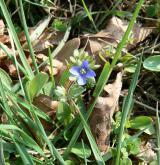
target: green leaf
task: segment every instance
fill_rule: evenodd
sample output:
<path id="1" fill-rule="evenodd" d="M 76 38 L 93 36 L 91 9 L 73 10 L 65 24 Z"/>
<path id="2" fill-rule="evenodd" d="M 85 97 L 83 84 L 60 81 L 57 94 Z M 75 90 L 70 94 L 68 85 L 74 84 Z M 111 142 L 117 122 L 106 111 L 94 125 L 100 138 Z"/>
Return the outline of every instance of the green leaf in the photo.
<path id="1" fill-rule="evenodd" d="M 95 98 L 99 93 L 99 91 L 102 91 L 106 83 L 104 85 L 104 83 L 106 79 L 106 74 L 109 73 L 110 67 L 110 63 L 106 62 L 104 67 L 101 73 L 95 88 L 93 95 Z"/>
<path id="2" fill-rule="evenodd" d="M 65 85 L 69 78 L 70 74 L 71 73 L 67 70 L 65 70 L 62 74 L 61 78 L 60 79 L 60 86 L 65 86 Z"/>
<path id="3" fill-rule="evenodd" d="M 128 158 L 122 158 L 124 159 L 120 159 L 120 165 L 132 165 L 132 161 Z"/>
<path id="4" fill-rule="evenodd" d="M 137 129 L 142 129 L 146 128 L 146 127 L 151 125 L 152 123 L 152 118 L 147 116 L 139 116 L 135 118 L 136 119 L 131 120 L 128 122 L 126 127 L 128 128 Z"/>
<path id="5" fill-rule="evenodd" d="M 136 69 L 136 65 L 131 65 L 124 68 L 124 70 L 125 72 L 134 73 Z"/>
<path id="6" fill-rule="evenodd" d="M 29 147 L 35 150 L 40 154 L 44 156 L 43 152 L 42 150 L 36 142 L 22 130 L 16 126 L 14 125 L 10 125 L 4 124 L 6 125 L 1 124 L 0 127 L 0 131 L 8 135 L 9 135 L 17 141 L 23 144 L 24 145 Z M 10 132 L 14 132 L 14 134 L 12 133 Z"/>
<path id="7" fill-rule="evenodd" d="M 34 163 L 31 157 L 27 152 L 25 147 L 22 145 L 18 144 L 14 138 L 12 138 L 14 142 L 18 152 L 19 153 L 22 160 L 24 164 L 25 165 L 34 165 Z"/>
<path id="8" fill-rule="evenodd" d="M 63 21 L 61 21 L 57 19 L 56 18 L 52 24 L 52 26 L 55 30 L 59 31 L 64 32 L 67 30 L 67 24 L 62 22 Z"/>
<path id="9" fill-rule="evenodd" d="M 130 137 L 132 138 L 129 138 L 126 140 L 127 146 L 128 149 L 131 154 L 135 155 L 139 153 L 140 152 L 140 148 L 141 140 L 140 138 L 136 138 Z"/>
<path id="10" fill-rule="evenodd" d="M 144 68 L 150 70 L 151 71 L 160 72 L 160 55 L 156 55 L 149 57 L 146 59 L 145 60 L 143 63 Z"/>
<path id="11" fill-rule="evenodd" d="M 0 68 L 0 77 L 3 84 L 9 89 L 11 89 L 12 85 L 12 81 L 10 77 L 7 73 L 7 72 Z"/>
<path id="12" fill-rule="evenodd" d="M 1 165 L 5 165 L 5 161 L 4 152 L 4 147 L 2 143 L 2 139 L 0 139 L 0 163 Z"/>
<path id="13" fill-rule="evenodd" d="M 82 94 L 85 90 L 85 88 L 82 88 L 84 87 L 77 85 L 79 84 L 75 84 L 73 85 L 72 85 L 69 91 L 69 97 L 74 98 L 76 98 Z"/>
<path id="14" fill-rule="evenodd" d="M 73 153 L 79 157 L 82 158 L 86 157 L 87 158 L 91 156 L 91 151 L 89 147 L 85 144 L 84 145 L 84 149 L 82 143 L 76 143 L 71 150 L 71 153 Z M 84 154 L 85 152 L 85 156 Z"/>
<path id="15" fill-rule="evenodd" d="M 67 124 L 70 122 L 72 116 L 71 115 L 71 110 L 68 104 L 69 103 L 61 102 L 58 104 L 58 108 L 56 114 L 57 119 L 62 123 L 66 125 Z"/>
<path id="16" fill-rule="evenodd" d="M 152 17 L 156 16 L 156 5 L 149 5 L 146 12 L 148 17 Z"/>
<path id="17" fill-rule="evenodd" d="M 75 163 L 74 162 L 70 160 L 66 160 L 65 163 L 67 165 L 75 165 Z"/>
<path id="18" fill-rule="evenodd" d="M 33 100 L 34 97 L 42 90 L 43 86 L 47 83 L 48 79 L 48 75 L 44 73 L 38 73 L 32 80 L 27 82 L 26 86 L 27 92 L 28 90 L 28 94 L 31 100 Z"/>

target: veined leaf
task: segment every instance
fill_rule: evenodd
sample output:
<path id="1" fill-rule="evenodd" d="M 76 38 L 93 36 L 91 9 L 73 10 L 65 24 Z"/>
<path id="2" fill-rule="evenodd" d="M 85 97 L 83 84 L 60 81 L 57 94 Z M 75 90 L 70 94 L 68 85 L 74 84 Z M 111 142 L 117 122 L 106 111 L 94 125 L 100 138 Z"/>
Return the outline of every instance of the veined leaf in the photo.
<path id="1" fill-rule="evenodd" d="M 28 92 L 28 94 L 31 100 L 33 100 L 34 97 L 41 91 L 43 87 L 46 83 L 48 80 L 48 75 L 44 73 L 38 73 L 32 80 L 27 82 L 26 84 L 26 88 Z"/>

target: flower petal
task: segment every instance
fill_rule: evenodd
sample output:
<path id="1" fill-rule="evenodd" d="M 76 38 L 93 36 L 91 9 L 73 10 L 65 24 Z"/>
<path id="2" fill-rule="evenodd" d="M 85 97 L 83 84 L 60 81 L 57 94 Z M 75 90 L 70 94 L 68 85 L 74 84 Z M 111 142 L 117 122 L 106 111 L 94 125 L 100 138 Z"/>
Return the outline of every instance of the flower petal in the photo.
<path id="1" fill-rule="evenodd" d="M 82 76 L 79 76 L 77 80 L 78 84 L 81 85 L 85 85 L 86 83 L 86 78 Z"/>
<path id="2" fill-rule="evenodd" d="M 73 66 L 69 71 L 72 75 L 79 76 L 80 74 L 80 67 L 78 66 Z"/>
<path id="3" fill-rule="evenodd" d="M 84 60 L 81 66 L 81 68 L 86 68 L 86 70 L 89 66 L 89 64 L 88 60 Z"/>
<path id="4" fill-rule="evenodd" d="M 95 77 L 96 75 L 96 73 L 92 70 L 88 70 L 85 76 L 86 78 Z"/>

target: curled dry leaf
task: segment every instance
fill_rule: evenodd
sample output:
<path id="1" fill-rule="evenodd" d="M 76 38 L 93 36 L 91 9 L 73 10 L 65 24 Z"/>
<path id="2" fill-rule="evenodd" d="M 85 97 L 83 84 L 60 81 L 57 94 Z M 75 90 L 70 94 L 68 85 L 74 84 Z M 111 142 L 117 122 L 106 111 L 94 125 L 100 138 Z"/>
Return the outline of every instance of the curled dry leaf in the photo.
<path id="1" fill-rule="evenodd" d="M 73 55 L 74 50 L 79 48 L 80 44 L 80 39 L 78 38 L 74 38 L 72 39 L 67 42 L 66 42 L 64 46 L 58 54 L 57 57 L 57 59 L 63 62 L 65 62 L 65 60 L 69 60 L 69 57 Z"/>
<path id="2" fill-rule="evenodd" d="M 106 28 L 96 34 L 90 34 L 82 36 L 81 37 L 81 45 L 84 47 L 86 47 L 86 50 L 90 53 L 95 54 L 99 52 L 102 48 L 106 48 L 105 49 L 109 46 L 117 47 L 118 44 L 121 40 L 128 26 L 129 22 L 124 20 L 122 20 L 117 17 L 112 17 L 108 22 Z M 148 27 L 142 27 L 138 24 L 136 22 L 132 30 L 131 36 L 131 40 L 132 41 L 128 42 L 126 49 L 129 50 L 134 47 L 140 42 L 141 42 L 152 32 L 154 28 Z"/>
<path id="3" fill-rule="evenodd" d="M 118 102 L 122 86 L 122 74 L 121 72 L 117 74 L 117 77 L 114 83 L 113 84 L 109 84 L 104 87 L 104 90 L 107 94 L 107 96 L 103 97 L 99 97 L 97 101 L 96 105 L 91 115 L 90 120 L 90 124 L 91 130 L 98 146 L 101 152 L 105 152 L 109 149 L 111 128 L 112 123 L 112 119 L 114 112 L 118 107 Z"/>

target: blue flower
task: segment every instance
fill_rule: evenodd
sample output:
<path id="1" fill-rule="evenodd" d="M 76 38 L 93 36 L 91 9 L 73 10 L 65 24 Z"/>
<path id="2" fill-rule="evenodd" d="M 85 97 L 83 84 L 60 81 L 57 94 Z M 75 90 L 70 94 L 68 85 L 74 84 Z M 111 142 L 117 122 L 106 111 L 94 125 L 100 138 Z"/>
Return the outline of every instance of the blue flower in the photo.
<path id="1" fill-rule="evenodd" d="M 88 78 L 95 77 L 96 75 L 94 71 L 89 68 L 89 63 L 86 59 L 82 64 L 81 66 L 74 66 L 69 70 L 72 75 L 72 76 L 76 77 L 77 81 L 79 85 L 85 85 L 86 83 L 86 79 Z"/>

